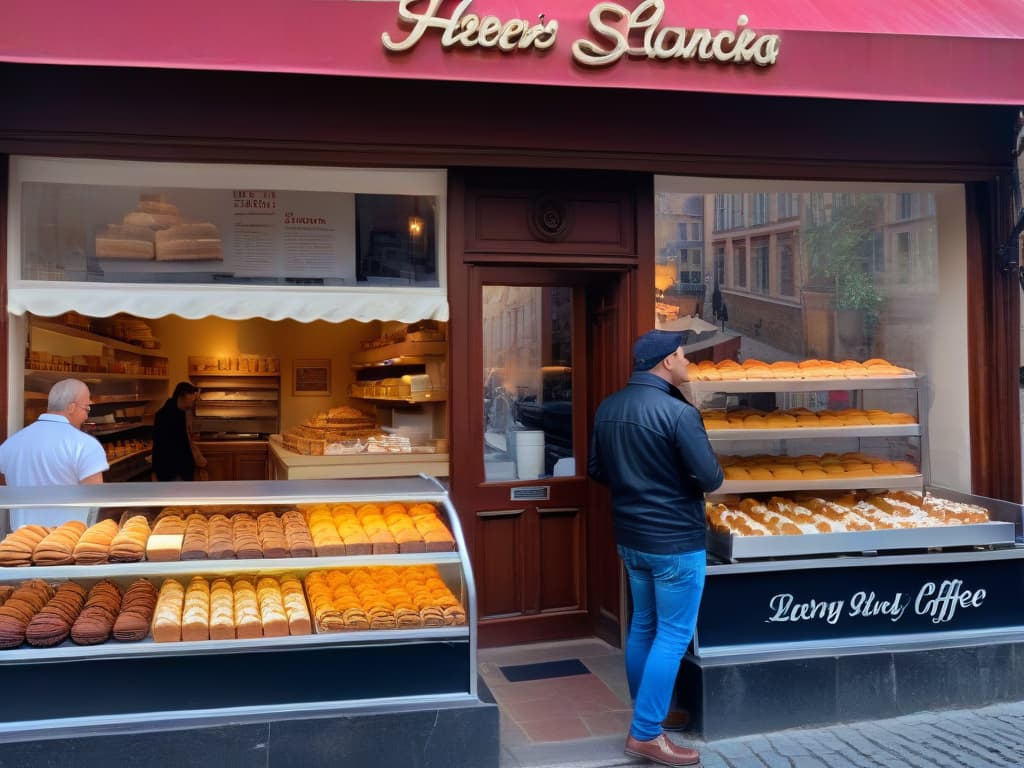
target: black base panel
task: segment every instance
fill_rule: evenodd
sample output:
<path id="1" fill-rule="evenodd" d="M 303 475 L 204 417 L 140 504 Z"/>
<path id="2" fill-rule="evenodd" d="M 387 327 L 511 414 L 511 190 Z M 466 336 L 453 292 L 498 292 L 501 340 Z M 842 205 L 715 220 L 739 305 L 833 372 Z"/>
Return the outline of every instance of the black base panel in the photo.
<path id="1" fill-rule="evenodd" d="M 0 768 L 181 768 L 317 768 L 344 765 L 365 768 L 497 768 L 499 764 L 499 719 L 496 705 L 481 703 L 472 706 L 377 714 L 355 714 L 185 729 L 119 733 L 115 735 L 79 735 L 43 740 L 0 743 Z"/>
<path id="2" fill-rule="evenodd" d="M 20 694 L 0 697 L 0 723 L 46 719 L 280 705 L 433 694 L 468 692 L 471 673 L 466 642 L 434 642 L 384 646 L 352 646 L 243 653 L 109 659 L 101 658 L 55 663 L 5 665 L 0 672 L 3 688 Z"/>
<path id="3" fill-rule="evenodd" d="M 1024 698 L 1024 642 L 964 647 L 774 661 L 702 667 L 689 658 L 683 661 L 676 686 L 676 704 L 690 710 L 693 728 L 707 741 L 792 728 L 899 716 L 927 710 L 979 706 Z"/>

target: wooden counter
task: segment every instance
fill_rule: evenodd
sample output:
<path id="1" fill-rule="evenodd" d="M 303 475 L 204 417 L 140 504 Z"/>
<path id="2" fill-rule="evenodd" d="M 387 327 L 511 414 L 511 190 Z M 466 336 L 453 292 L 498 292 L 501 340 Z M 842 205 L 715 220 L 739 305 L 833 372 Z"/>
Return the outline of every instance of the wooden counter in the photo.
<path id="1" fill-rule="evenodd" d="M 331 479 L 415 476 L 421 473 L 436 477 L 447 477 L 449 473 L 449 453 L 358 454 L 334 456 L 314 456 L 298 454 L 286 448 L 273 436 L 269 443 L 269 450 L 271 479 Z"/>
<path id="2" fill-rule="evenodd" d="M 268 480 L 268 450 L 266 441 L 247 440 L 223 441 L 203 441 L 196 443 L 207 461 L 208 480 Z"/>

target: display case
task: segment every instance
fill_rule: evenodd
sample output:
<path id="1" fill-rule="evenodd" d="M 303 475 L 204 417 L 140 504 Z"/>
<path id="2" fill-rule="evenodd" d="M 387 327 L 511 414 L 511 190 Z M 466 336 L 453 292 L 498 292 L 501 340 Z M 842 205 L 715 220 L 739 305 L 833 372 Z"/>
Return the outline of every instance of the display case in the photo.
<path id="1" fill-rule="evenodd" d="M 1019 676 L 1006 649 L 1024 639 L 1024 622 L 1019 610 L 1024 559 L 1020 505 L 933 486 L 929 470 L 925 381 L 916 374 L 885 376 L 775 377 L 762 371 L 763 378 L 690 382 L 691 401 L 703 406 L 708 437 L 718 456 L 756 456 L 744 473 L 733 472 L 709 499 L 708 566 L 700 617 L 677 683 L 677 705 L 688 709 L 706 740 L 815 724 L 893 715 L 946 706 L 952 701 L 990 703 L 1007 697 L 1000 685 L 967 686 L 964 679 L 1015 679 Z M 789 516 L 772 531 L 722 529 L 722 509 L 751 511 L 750 519 L 765 521 L 779 511 Z M 880 461 L 869 468 L 833 466 L 834 475 L 811 460 L 829 455 L 834 462 L 845 453 L 873 455 Z M 858 513 L 878 528 L 849 527 L 842 510 Z M 792 707 L 777 707 L 779 681 L 784 679 Z M 905 499 L 922 499 L 921 514 L 898 506 Z M 925 513 L 948 509 L 948 518 L 929 520 Z M 901 473 L 873 471 L 900 462 Z M 893 518 L 871 517 L 873 507 Z M 751 416 L 733 413 L 749 407 Z"/>
<path id="2" fill-rule="evenodd" d="M 53 587 L 73 581 L 86 590 L 106 579 L 124 588 L 142 578 L 158 589 L 170 578 L 186 585 L 197 578 L 235 583 L 268 577 L 300 581 L 312 622 L 309 633 L 263 636 L 210 639 L 155 642 L 153 632 L 137 642 L 108 641 L 83 646 L 69 639 L 52 647 L 21 646 L 0 650 L 0 667 L 8 690 L 57 690 L 61 694 L 10 698 L 0 706 L 0 762 L 4 762 L 4 742 L 16 742 L 40 733 L 63 735 L 132 723 L 137 728 L 260 719 L 270 723 L 299 717 L 426 709 L 459 709 L 481 705 L 477 695 L 476 650 L 476 604 L 472 572 L 458 518 L 442 485 L 425 476 L 390 480 L 222 482 L 0 489 L 0 503 L 5 507 L 100 507 L 100 519 L 110 518 L 124 528 L 126 519 L 141 516 L 151 520 L 181 512 L 203 516 L 241 514 L 281 516 L 284 510 L 351 509 L 366 505 L 431 506 L 454 542 L 446 551 L 424 551 L 424 545 L 367 547 L 354 549 L 316 547 L 299 557 L 295 548 L 270 558 L 270 550 L 237 550 L 237 559 L 217 559 L 211 542 L 206 559 L 154 561 L 156 532 L 149 536 L 146 560 L 92 565 L 34 565 L 0 568 L 0 587 L 39 578 Z M 353 581 L 422 572 L 436 574 L 464 612 L 450 621 L 375 624 L 355 629 L 325 621 L 311 596 L 311 581 L 338 572 Z"/>

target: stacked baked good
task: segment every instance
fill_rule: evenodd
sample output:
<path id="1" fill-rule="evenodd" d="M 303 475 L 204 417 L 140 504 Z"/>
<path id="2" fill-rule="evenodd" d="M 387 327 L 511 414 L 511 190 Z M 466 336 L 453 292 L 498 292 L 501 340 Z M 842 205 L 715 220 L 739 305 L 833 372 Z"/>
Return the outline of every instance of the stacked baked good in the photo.
<path id="1" fill-rule="evenodd" d="M 208 550 L 210 559 L 234 559 L 236 556 L 235 552 L 233 526 L 229 517 L 223 514 L 218 513 L 210 516 L 208 520 Z"/>
<path id="2" fill-rule="evenodd" d="M 109 549 L 109 561 L 114 562 L 137 562 L 143 559 L 151 530 L 148 519 L 143 515 L 133 515 L 126 520 L 117 534 L 113 537 Z"/>
<path id="3" fill-rule="evenodd" d="M 96 257 L 102 259 L 165 260 L 223 260 L 222 242 L 217 226 L 208 222 L 183 222 L 178 209 L 161 194 L 142 194 L 135 210 L 125 215 L 121 224 L 111 224 L 97 232 L 95 239 Z"/>
<path id="4" fill-rule="evenodd" d="M 40 566 L 52 566 L 74 564 L 73 552 L 78 542 L 86 529 L 85 523 L 75 520 L 65 523 L 52 530 L 36 546 L 32 554 L 32 564 Z"/>
<path id="5" fill-rule="evenodd" d="M 256 577 L 216 578 L 211 582 L 200 576 L 193 577 L 186 588 L 177 580 L 169 579 L 162 584 L 152 624 L 154 641 L 163 642 L 239 639 L 307 634 L 311 633 L 311 622 L 300 582 L 293 576 L 285 575 L 278 578 L 268 576 Z"/>
<path id="6" fill-rule="evenodd" d="M 158 515 L 146 545 L 146 560 L 156 562 L 180 561 L 187 523 L 178 510 L 164 510 Z"/>
<path id="7" fill-rule="evenodd" d="M 80 645 L 92 645 L 102 643 L 109 639 L 121 605 L 122 595 L 120 588 L 111 580 L 100 580 L 90 589 L 84 607 L 72 626 L 70 635 L 73 642 Z"/>
<path id="8" fill-rule="evenodd" d="M 765 500 L 750 498 L 728 498 L 707 507 L 707 519 L 711 528 L 720 532 L 744 536 L 791 535 L 943 526 L 987 522 L 989 517 L 988 511 L 975 505 L 955 502 L 911 491 L 894 490 L 882 493 L 857 495 L 849 493 L 832 496 L 799 495 L 794 499 L 775 496 Z"/>
<path id="9" fill-rule="evenodd" d="M 770 363 L 755 359 L 749 359 L 742 362 L 727 360 L 716 363 L 709 361 L 701 361 L 690 366 L 689 377 L 691 381 L 733 381 L 779 379 L 849 379 L 879 377 L 884 378 L 913 375 L 913 371 L 894 365 L 885 359 L 873 358 L 862 362 L 847 360 L 839 362 L 812 359 L 801 361 L 778 361 Z"/>
<path id="10" fill-rule="evenodd" d="M 798 408 L 781 411 L 777 410 L 769 412 L 746 408 L 728 410 L 712 409 L 701 411 L 706 430 L 743 429 L 830 428 L 841 427 L 896 425 L 917 425 L 917 419 L 911 414 L 878 410 L 849 409 L 812 411 L 805 408 Z"/>
<path id="11" fill-rule="evenodd" d="M 465 610 L 441 578 L 435 566 L 375 567 L 310 572 L 305 579 L 306 591 L 319 631 L 349 631 L 422 627 L 465 624 Z"/>
<path id="12" fill-rule="evenodd" d="M 263 559 L 263 553 L 259 538 L 258 525 L 254 517 L 245 511 L 231 516 L 234 552 L 238 559 Z"/>
<path id="13" fill-rule="evenodd" d="M 200 560 L 207 559 L 209 554 L 209 520 L 205 515 L 193 512 L 186 518 L 180 557 L 181 561 Z"/>
<path id="14" fill-rule="evenodd" d="M 289 510 L 284 512 L 281 519 L 284 531 L 286 543 L 290 557 L 312 557 L 317 553 L 312 535 L 304 517 L 298 510 Z"/>
<path id="15" fill-rule="evenodd" d="M 258 541 L 262 551 L 262 556 L 266 558 L 285 558 L 289 556 L 289 549 L 282 520 L 272 512 L 263 512 L 257 518 L 257 531 Z"/>
<path id="16" fill-rule="evenodd" d="M 52 647 L 65 641 L 71 633 L 72 628 L 85 606 L 87 591 L 75 582 L 67 582 L 58 586 L 54 594 L 42 609 L 32 617 L 26 628 L 25 636 L 28 644 L 37 647 Z"/>
<path id="17" fill-rule="evenodd" d="M 51 529 L 36 525 L 27 525 L 19 528 L 8 535 L 0 544 L 0 567 L 21 567 L 30 565 L 32 561 L 32 555 L 35 549 L 49 533 Z"/>
<path id="18" fill-rule="evenodd" d="M 858 452 L 840 454 L 828 453 L 822 455 L 782 456 L 761 455 L 743 456 L 719 455 L 718 459 L 723 468 L 726 480 L 743 481 L 815 480 L 905 475 L 915 474 L 919 471 L 913 463 L 906 461 L 895 461 Z"/>
<path id="19" fill-rule="evenodd" d="M 309 455 L 324 455 L 328 443 L 358 440 L 380 435 L 380 430 L 372 419 L 357 409 L 346 406 L 338 406 L 313 416 L 302 425 L 287 430 L 281 437 L 286 448 L 300 454 Z"/>
<path id="20" fill-rule="evenodd" d="M 123 642 L 133 642 L 140 641 L 148 636 L 158 594 L 157 589 L 147 579 L 137 579 L 126 589 L 122 598 L 119 614 L 113 625 L 112 635 L 115 640 Z"/>
<path id="21" fill-rule="evenodd" d="M 84 532 L 73 550 L 73 557 L 76 564 L 83 565 L 101 564 L 109 562 L 110 552 L 110 547 L 119 530 L 116 521 L 107 519 L 90 527 Z"/>
<path id="22" fill-rule="evenodd" d="M 450 532 L 438 516 L 436 508 L 432 504 L 422 503 L 407 507 L 400 502 L 391 502 L 382 506 L 371 503 L 355 506 L 348 504 L 324 504 L 300 505 L 299 509 L 305 514 L 318 556 L 381 554 L 433 551 L 453 551 L 456 545 Z"/>
<path id="23" fill-rule="evenodd" d="M 27 627 L 31 620 L 48 602 L 54 596 L 54 590 L 45 582 L 39 579 L 33 579 L 21 583 L 10 594 L 0 607 L 0 649 L 16 648 L 25 641 Z"/>
<path id="24" fill-rule="evenodd" d="M 423 538 L 426 552 L 449 551 L 455 551 L 455 541 L 447 526 L 440 518 L 433 504 L 425 503 L 418 503 L 410 507 L 408 513 L 416 528 Z"/>

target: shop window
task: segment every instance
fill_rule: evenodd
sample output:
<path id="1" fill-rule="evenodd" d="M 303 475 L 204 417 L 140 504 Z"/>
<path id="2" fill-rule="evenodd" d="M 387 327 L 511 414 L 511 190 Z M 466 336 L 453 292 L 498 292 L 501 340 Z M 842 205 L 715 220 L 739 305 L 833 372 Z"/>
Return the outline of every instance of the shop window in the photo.
<path id="1" fill-rule="evenodd" d="M 799 216 L 799 195 L 790 193 L 778 193 L 776 196 L 777 214 L 777 218 L 781 220 Z"/>
<path id="2" fill-rule="evenodd" d="M 751 288 L 753 292 L 765 295 L 769 293 L 770 275 L 770 268 L 769 245 L 768 241 L 765 237 L 751 242 L 751 263 L 752 283 Z"/>
<path id="3" fill-rule="evenodd" d="M 218 286 L 286 286 L 375 290 L 380 287 L 443 288 L 439 251 L 443 240 L 445 174 L 437 171 L 350 169 L 135 162 L 30 158 L 12 158 L 12 217 L 18 217 L 15 294 L 23 281 L 35 283 L 127 284 Z M 238 310 L 249 317 L 273 310 L 255 306 Z M 167 305 L 165 312 L 177 312 L 178 306 Z"/>
<path id="4" fill-rule="evenodd" d="M 733 286 L 737 288 L 747 288 L 747 258 L 745 245 L 739 242 L 735 242 L 732 247 L 733 259 Z"/>
<path id="5" fill-rule="evenodd" d="M 725 267 L 725 249 L 724 245 L 716 245 L 714 251 L 715 285 L 724 285 L 726 272 Z"/>
<path id="6" fill-rule="evenodd" d="M 930 478 L 955 487 L 970 488 L 969 420 L 966 396 L 967 300 L 964 243 L 965 200 L 963 185 L 773 181 L 657 176 L 655 191 L 704 196 L 707 210 L 715 215 L 714 230 L 729 233 L 712 237 L 710 272 L 728 311 L 723 330 L 710 299 L 702 316 L 717 327 L 692 340 L 695 360 L 747 359 L 863 361 L 878 357 L 914 371 L 927 383 L 927 397 L 921 418 L 929 421 L 919 438 L 879 442 L 878 450 L 896 450 L 902 455 L 928 455 L 931 465 Z M 841 410 L 851 407 L 913 412 L 919 404 L 912 390 L 883 400 L 883 394 L 868 390 L 856 404 L 844 393 L 795 391 L 769 394 L 764 402 L 729 395 L 718 407 Z M 835 445 L 824 449 L 841 453 L 876 447 Z M 769 200 L 768 224 L 762 224 L 765 196 Z M 922 451 L 921 441 L 931 441 L 931 451 Z"/>
<path id="7" fill-rule="evenodd" d="M 794 252 L 792 238 L 788 236 L 780 236 L 777 241 L 778 257 L 778 291 L 781 296 L 789 298 L 795 296 Z"/>
<path id="8" fill-rule="evenodd" d="M 769 195 L 766 193 L 757 193 L 752 195 L 751 218 L 751 226 L 759 226 L 768 223 L 769 217 Z"/>
<path id="9" fill-rule="evenodd" d="M 723 194 L 716 194 L 714 197 L 714 231 L 719 232 L 730 228 L 731 216 L 731 211 L 727 206 L 727 195 Z"/>

